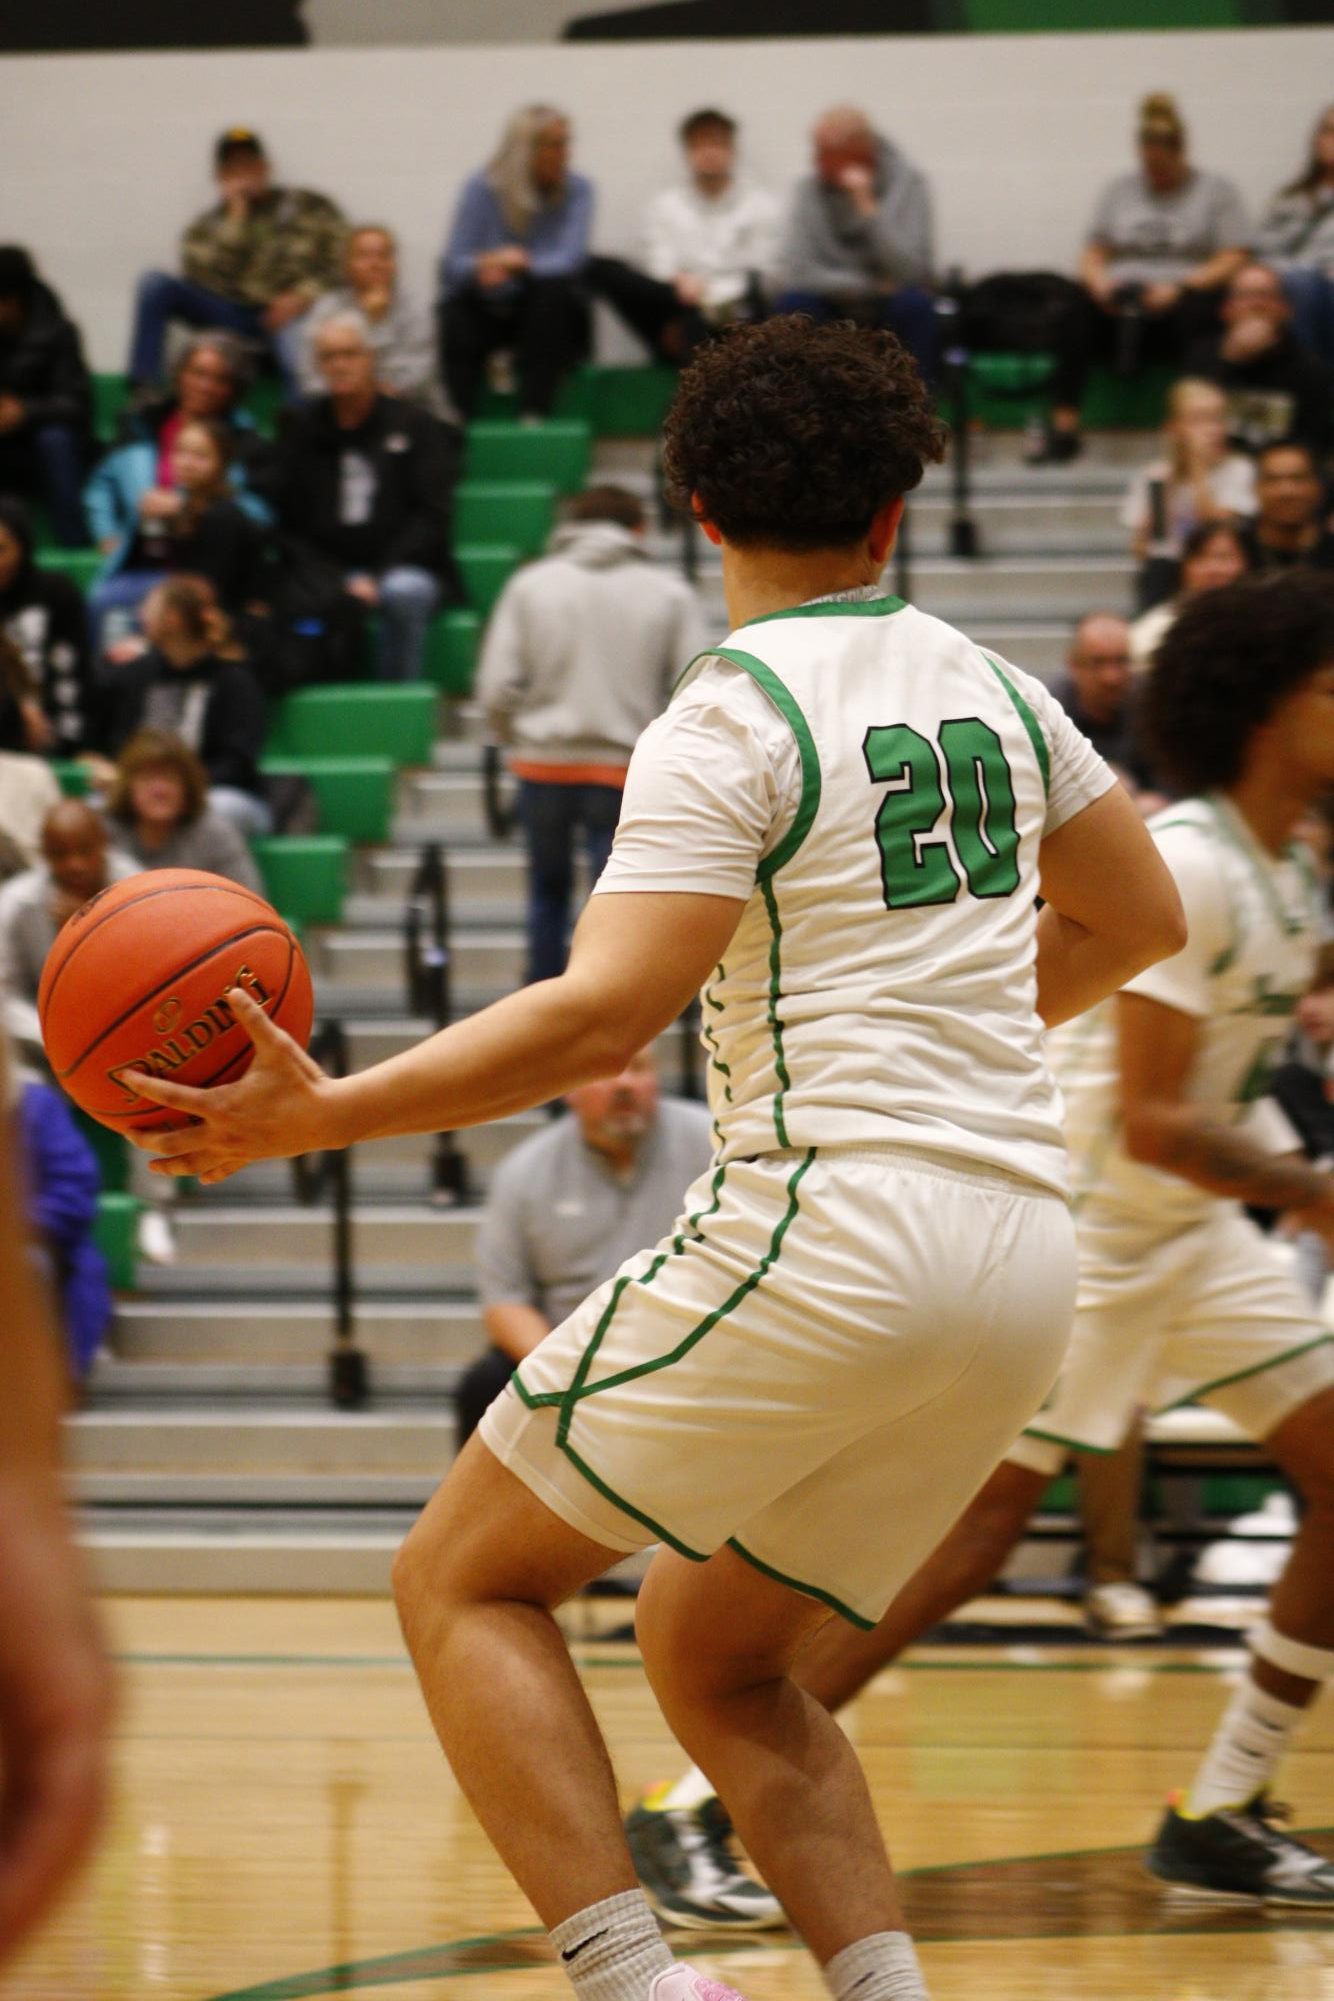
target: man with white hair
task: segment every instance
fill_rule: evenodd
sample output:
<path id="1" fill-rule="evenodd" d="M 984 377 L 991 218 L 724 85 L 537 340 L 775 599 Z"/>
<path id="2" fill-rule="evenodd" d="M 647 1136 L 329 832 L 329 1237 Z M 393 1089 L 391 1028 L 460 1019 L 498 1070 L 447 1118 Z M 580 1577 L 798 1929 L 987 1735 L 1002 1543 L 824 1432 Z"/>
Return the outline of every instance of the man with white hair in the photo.
<path id="1" fill-rule="evenodd" d="M 458 432 L 424 409 L 379 390 L 376 356 L 361 317 L 348 313 L 328 318 L 315 334 L 315 359 L 328 392 L 285 411 L 278 447 L 274 501 L 286 565 L 317 577 L 325 571 L 347 596 L 378 612 L 378 675 L 387 682 L 420 677 L 427 626 L 443 597 L 456 594 L 452 552 L 452 497 L 460 455 Z"/>
<path id="2" fill-rule="evenodd" d="M 841 105 L 824 113 L 813 128 L 814 172 L 797 183 L 779 264 L 784 288 L 775 310 L 804 313 L 817 320 L 850 317 L 890 328 L 908 347 L 929 380 L 934 372 L 937 350 L 933 303 L 928 290 L 933 255 L 930 198 L 924 175 L 854 107 Z"/>

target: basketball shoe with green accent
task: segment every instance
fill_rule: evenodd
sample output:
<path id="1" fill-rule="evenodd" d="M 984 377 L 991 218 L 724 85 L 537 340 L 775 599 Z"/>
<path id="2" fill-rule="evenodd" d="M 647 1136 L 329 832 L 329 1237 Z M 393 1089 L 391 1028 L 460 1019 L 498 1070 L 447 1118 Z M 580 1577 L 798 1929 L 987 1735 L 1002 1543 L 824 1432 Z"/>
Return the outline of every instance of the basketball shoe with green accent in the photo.
<path id="1" fill-rule="evenodd" d="M 1287 1832 L 1282 1825 L 1289 1812 L 1261 1793 L 1242 1807 L 1222 1809 L 1193 1820 L 1177 1811 L 1175 1803 L 1170 1803 L 1145 1862 L 1150 1872 L 1168 1884 L 1204 1896 L 1247 1899 L 1261 1902 L 1334 1911 L 1334 1864 Z"/>
<path id="2" fill-rule="evenodd" d="M 666 1785 L 647 1795 L 627 1816 L 625 1830 L 632 1859 L 644 1889 L 670 1926 L 704 1930 L 758 1930 L 780 1928 L 788 1923 L 781 1906 L 771 1892 L 743 1871 L 731 1849 L 732 1827 L 724 1806 L 715 1796 L 692 1808 L 667 1808 L 656 1803 L 672 1790 Z"/>

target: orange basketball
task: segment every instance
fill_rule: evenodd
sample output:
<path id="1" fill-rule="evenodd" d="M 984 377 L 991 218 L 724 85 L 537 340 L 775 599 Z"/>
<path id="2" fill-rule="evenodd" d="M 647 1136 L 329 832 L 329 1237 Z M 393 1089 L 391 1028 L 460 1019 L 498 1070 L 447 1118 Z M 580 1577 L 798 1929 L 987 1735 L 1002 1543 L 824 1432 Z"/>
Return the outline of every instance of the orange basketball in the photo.
<path id="1" fill-rule="evenodd" d="M 37 1002 L 46 1054 L 57 1080 L 84 1112 L 116 1131 L 182 1126 L 185 1118 L 138 1095 L 135 1074 L 152 1073 L 199 1088 L 236 1080 L 251 1061 L 252 1045 L 227 1004 L 228 989 L 243 986 L 303 1048 L 309 1039 L 314 1007 L 310 972 L 291 929 L 262 897 L 225 878 L 194 869 L 166 869 L 142 873 L 113 885 L 88 901 L 60 930 L 43 969 Z"/>

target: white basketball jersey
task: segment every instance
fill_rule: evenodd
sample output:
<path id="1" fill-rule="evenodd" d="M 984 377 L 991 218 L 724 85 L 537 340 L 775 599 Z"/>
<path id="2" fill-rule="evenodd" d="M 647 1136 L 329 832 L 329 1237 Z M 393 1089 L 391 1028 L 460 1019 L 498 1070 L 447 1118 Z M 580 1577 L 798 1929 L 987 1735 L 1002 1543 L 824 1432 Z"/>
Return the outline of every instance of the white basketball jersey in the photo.
<path id="1" fill-rule="evenodd" d="M 1181 893 L 1189 939 L 1184 951 L 1137 976 L 1126 989 L 1195 1017 L 1200 1022 L 1198 1050 L 1185 1095 L 1220 1124 L 1247 1120 L 1266 1090 L 1270 1068 L 1290 1034 L 1296 1004 L 1312 980 L 1319 937 L 1320 898 L 1310 861 L 1295 847 L 1282 857 L 1267 855 L 1233 807 L 1221 796 L 1186 800 L 1165 809 L 1150 822 L 1150 829 Z M 1220 1199 L 1181 1178 L 1135 1162 L 1122 1149 L 1119 1117 L 1115 1003 L 1106 1002 L 1050 1037 L 1051 1059 L 1066 1101 L 1066 1122 L 1076 1202 L 1096 1201 L 1152 1220 L 1188 1226 L 1209 1212 Z"/>
<path id="2" fill-rule="evenodd" d="M 1041 683 L 992 658 L 955 629 L 893 598 L 818 601 L 747 624 L 689 668 L 677 693 L 718 657 L 744 670 L 786 720 L 801 752 L 801 798 L 792 825 L 763 861 L 731 946 L 703 993 L 704 1037 L 710 1053 L 710 1099 L 723 1158 L 787 1148 L 875 1143 L 913 1147 L 1010 1172 L 1064 1192 L 1067 1180 L 1059 1100 L 1045 1063 L 1042 1026 L 1035 1012 L 1035 920 L 1039 841 L 1057 819 L 1048 795 L 1059 778 L 1067 818 L 1114 781 Z"/>

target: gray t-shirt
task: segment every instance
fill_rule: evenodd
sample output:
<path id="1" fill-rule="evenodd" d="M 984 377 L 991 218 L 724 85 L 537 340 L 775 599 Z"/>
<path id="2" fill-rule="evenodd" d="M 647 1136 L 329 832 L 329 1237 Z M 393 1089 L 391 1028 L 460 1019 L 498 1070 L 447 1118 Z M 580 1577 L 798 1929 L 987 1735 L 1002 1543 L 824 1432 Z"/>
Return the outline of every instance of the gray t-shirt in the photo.
<path id="1" fill-rule="evenodd" d="M 653 1126 L 641 1144 L 631 1174 L 622 1181 L 608 1160 L 584 1142 L 577 1120 L 570 1114 L 514 1149 L 496 1173 L 478 1236 L 476 1254 L 482 1306 L 521 1303 L 538 1308 L 555 1327 L 629 1257 L 657 1243 L 677 1222 L 686 1189 L 708 1165 L 712 1150 L 711 1120 L 705 1106 L 663 1098 Z"/>
<path id="2" fill-rule="evenodd" d="M 1178 189 L 1166 194 L 1154 193 L 1140 172 L 1129 173 L 1111 182 L 1098 201 L 1089 235 L 1109 253 L 1112 279 L 1118 284 L 1179 283 L 1190 271 L 1224 249 L 1244 247 L 1250 234 L 1241 198 L 1231 182 L 1216 174 L 1192 170 Z"/>

